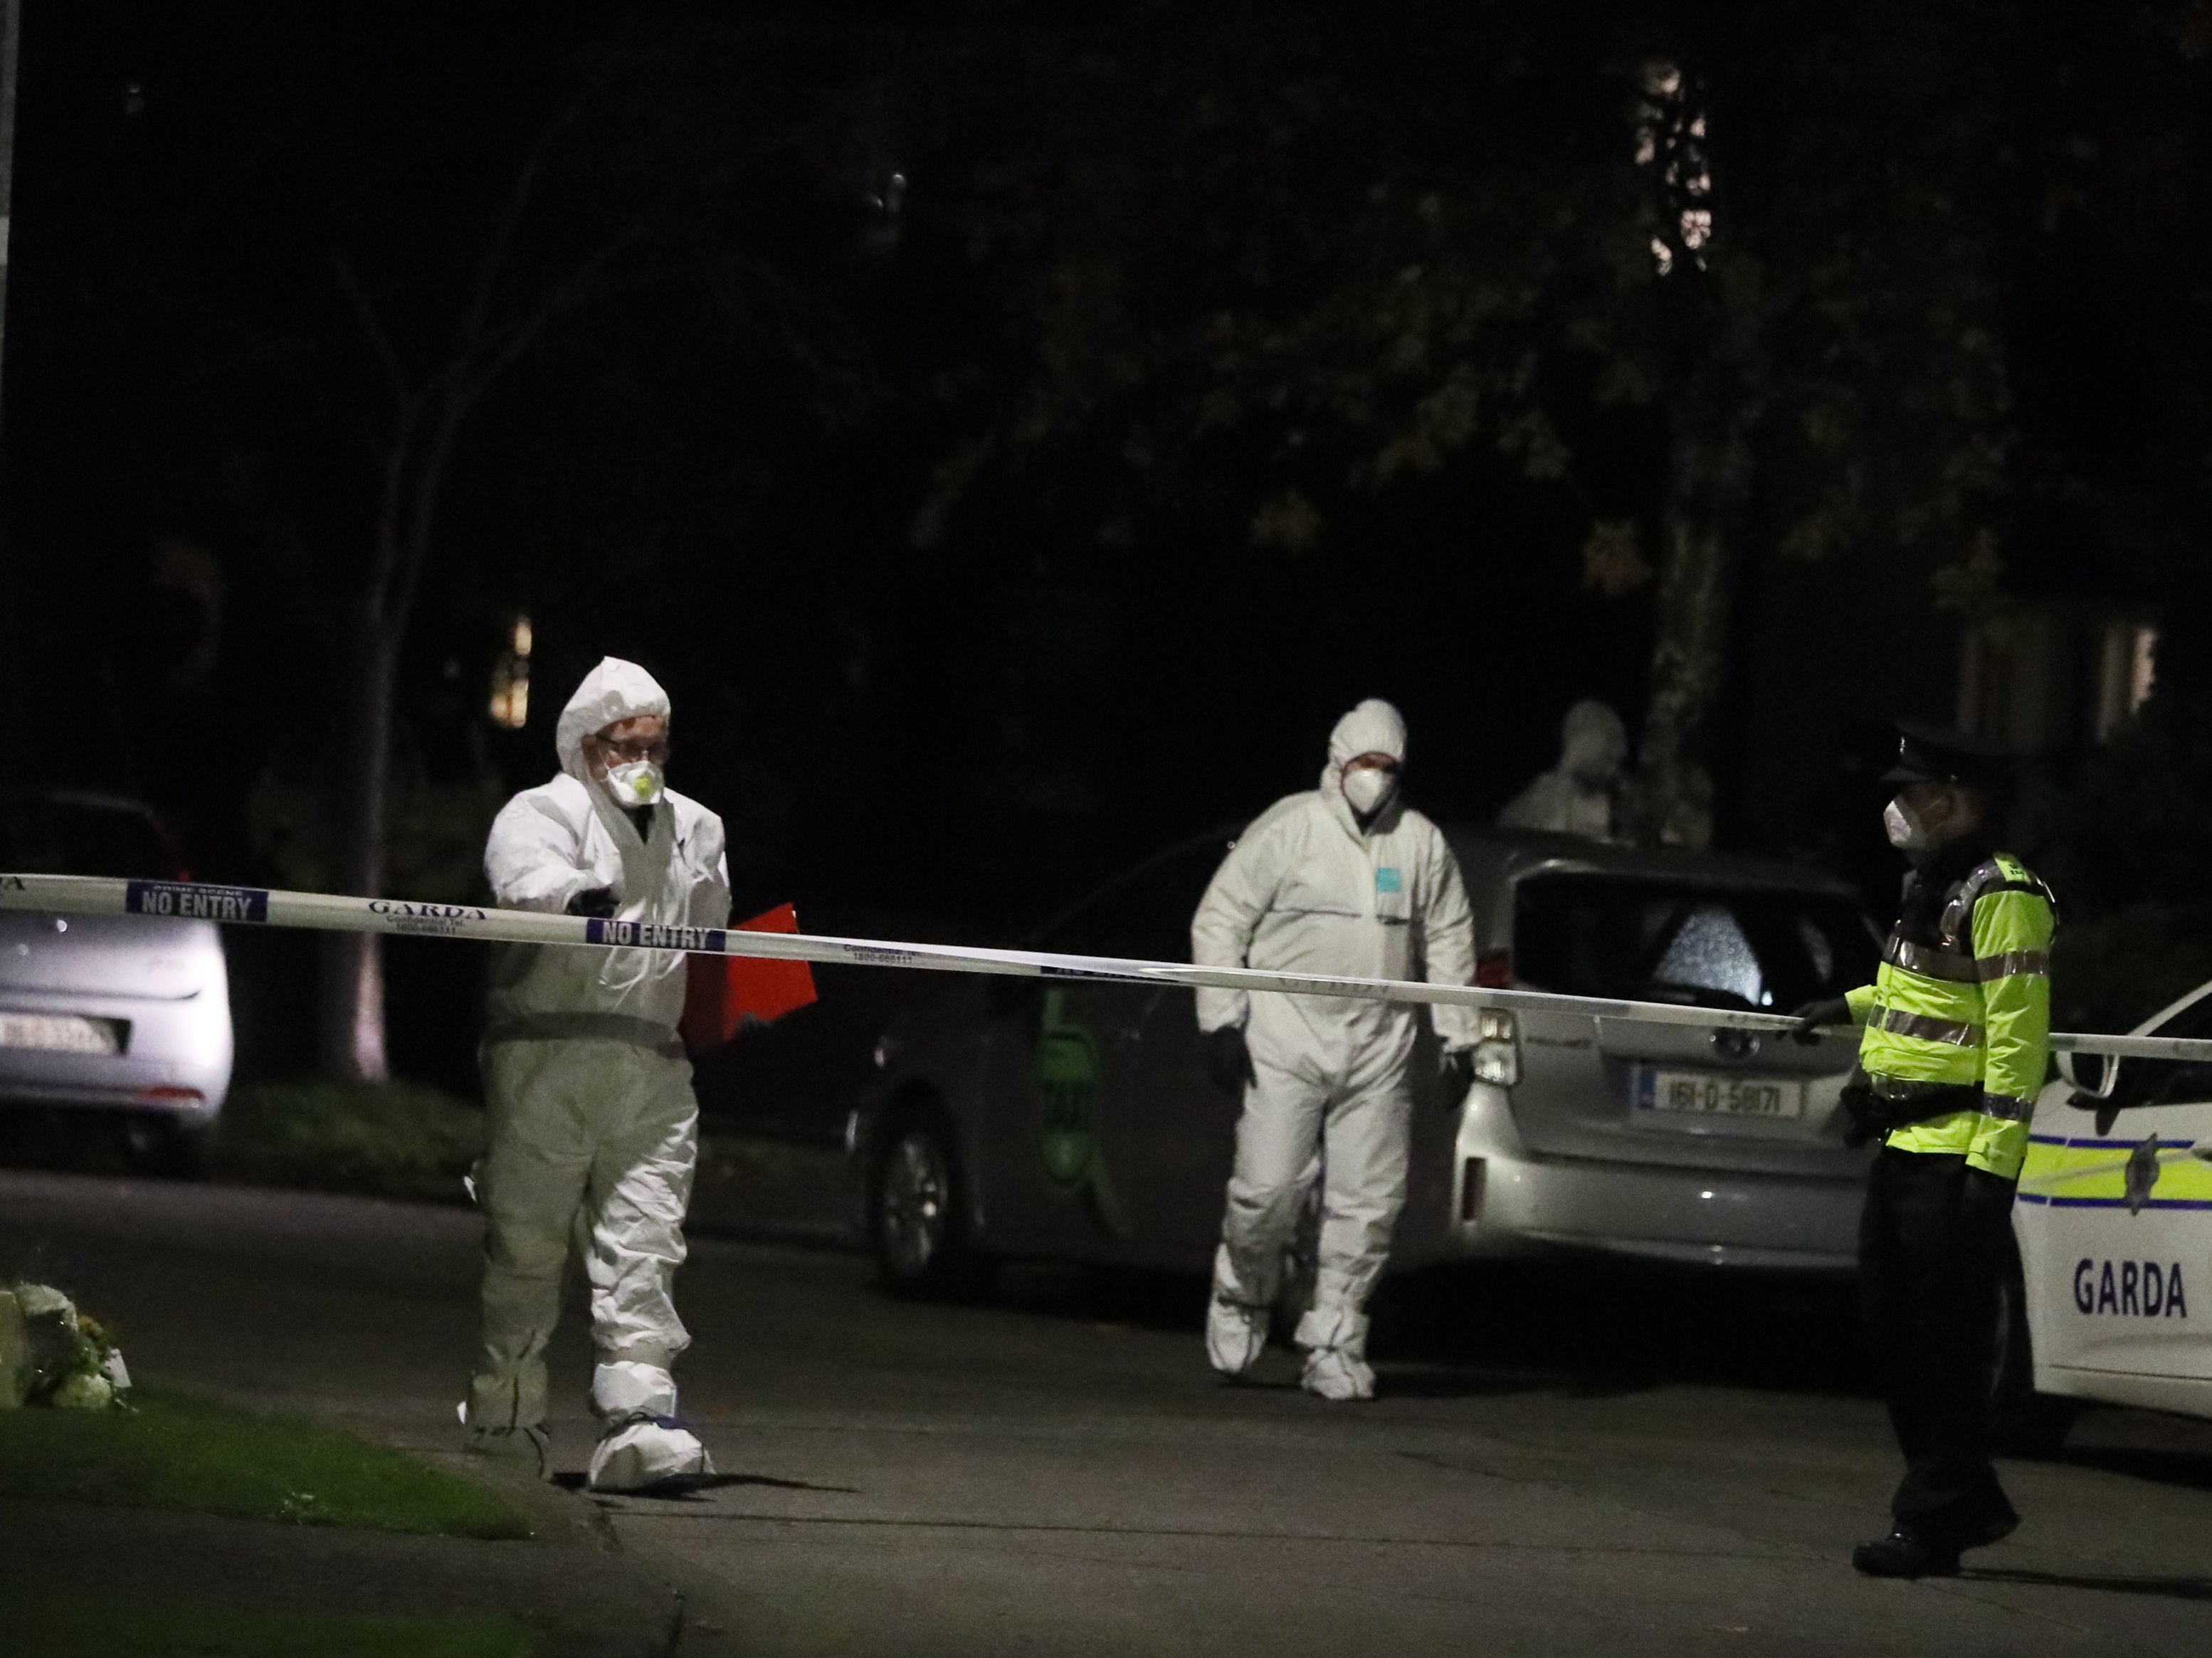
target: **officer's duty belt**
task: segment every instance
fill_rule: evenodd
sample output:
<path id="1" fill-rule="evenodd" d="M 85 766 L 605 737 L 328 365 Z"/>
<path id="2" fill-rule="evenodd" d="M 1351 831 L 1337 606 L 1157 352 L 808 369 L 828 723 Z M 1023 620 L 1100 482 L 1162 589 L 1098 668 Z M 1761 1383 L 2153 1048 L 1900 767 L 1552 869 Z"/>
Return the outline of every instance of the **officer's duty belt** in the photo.
<path id="1" fill-rule="evenodd" d="M 1847 1137 L 1847 1143 L 1857 1144 L 1920 1123 L 1969 1110 L 1979 1112 L 1986 1109 L 1983 1091 L 1978 1084 L 1936 1083 L 1861 1074 L 1855 1076 L 1843 1090 L 1842 1101 L 1855 1130 Z"/>

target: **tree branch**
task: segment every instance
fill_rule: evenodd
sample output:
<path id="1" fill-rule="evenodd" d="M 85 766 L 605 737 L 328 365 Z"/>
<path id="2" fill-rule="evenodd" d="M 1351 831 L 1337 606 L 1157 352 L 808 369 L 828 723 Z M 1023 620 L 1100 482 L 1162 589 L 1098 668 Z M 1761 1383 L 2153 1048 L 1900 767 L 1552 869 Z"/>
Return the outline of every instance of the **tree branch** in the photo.
<path id="1" fill-rule="evenodd" d="M 330 256 L 336 280 L 361 326 L 386 381 L 387 391 L 392 400 L 395 418 L 403 418 L 410 399 L 404 375 L 389 333 L 345 255 L 335 252 Z"/>
<path id="2" fill-rule="evenodd" d="M 588 94 L 580 92 L 542 127 L 532 142 L 515 175 L 478 265 L 476 280 L 461 316 L 456 344 L 457 355 L 465 358 L 473 354 L 483 333 L 500 281 L 555 143 L 580 118 Z"/>
<path id="3" fill-rule="evenodd" d="M 490 320 L 501 280 L 556 141 L 580 118 L 587 97 L 581 93 L 539 131 L 518 170 L 483 253 L 457 330 L 454 355 L 410 395 L 410 419 L 396 439 L 387 477 L 384 521 L 394 533 L 382 539 L 379 591 L 386 617 L 402 622 L 410 613 L 427 564 L 438 497 L 463 423 L 495 383 L 539 341 L 556 322 L 592 301 L 597 280 L 686 197 L 714 187 L 758 158 L 758 146 L 733 155 L 663 192 L 659 198 L 635 214 L 550 284 L 538 303 L 507 323 L 495 327 Z M 427 435 L 414 422 L 425 409 L 434 410 Z"/>

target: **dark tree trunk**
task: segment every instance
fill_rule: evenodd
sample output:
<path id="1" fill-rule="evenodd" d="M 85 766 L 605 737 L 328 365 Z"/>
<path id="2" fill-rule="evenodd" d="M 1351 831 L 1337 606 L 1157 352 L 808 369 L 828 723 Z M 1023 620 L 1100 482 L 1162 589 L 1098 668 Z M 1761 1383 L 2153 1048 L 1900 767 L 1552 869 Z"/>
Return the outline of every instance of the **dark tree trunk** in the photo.
<path id="1" fill-rule="evenodd" d="M 380 897 L 385 878 L 393 699 L 398 653 L 395 633 L 370 613 L 356 619 L 341 689 L 340 747 L 337 757 L 333 832 L 337 889 L 351 896 Z M 331 933 L 323 939 L 320 1032 L 322 1064 L 325 1074 L 347 1081 L 382 1082 L 388 1076 L 385 1035 L 381 940 L 374 934 Z"/>
<path id="2" fill-rule="evenodd" d="M 355 598 L 339 697 L 340 735 L 334 770 L 336 881 L 340 892 L 359 897 L 381 897 L 386 877 L 397 663 L 430 547 L 442 485 L 464 420 L 488 386 L 581 300 L 586 283 L 634 243 L 645 221 L 633 219 L 549 287 L 537 303 L 507 322 L 495 319 L 495 303 L 518 229 L 531 204 L 549 149 L 578 112 L 572 105 L 546 127 L 519 170 L 475 273 L 472 294 L 461 316 L 457 350 L 419 383 L 413 383 L 374 300 L 342 256 L 334 258 L 336 280 L 356 313 L 392 397 L 394 425 L 383 459 L 378 527 L 368 579 Z M 324 1070 L 339 1079 L 381 1082 L 388 1078 L 380 938 L 374 935 L 332 934 L 324 942 L 319 1036 Z"/>
<path id="3" fill-rule="evenodd" d="M 1698 847 L 1711 845 L 1713 832 L 1713 781 L 1705 757 L 1705 739 L 1716 701 L 1727 677 L 1736 564 L 1731 537 L 1719 522 L 1677 510 L 1668 513 L 1656 607 L 1651 688 L 1638 766 L 1649 835 L 1662 844 Z"/>
<path id="4" fill-rule="evenodd" d="M 1713 839 L 1715 790 L 1709 748 L 1715 709 L 1728 682 L 1740 561 L 1738 546 L 1751 468 L 1745 400 L 1729 376 L 1710 366 L 1693 372 L 1674 410 L 1673 453 L 1655 613 L 1650 693 L 1637 766 L 1642 838 L 1667 844 L 1705 848 Z"/>

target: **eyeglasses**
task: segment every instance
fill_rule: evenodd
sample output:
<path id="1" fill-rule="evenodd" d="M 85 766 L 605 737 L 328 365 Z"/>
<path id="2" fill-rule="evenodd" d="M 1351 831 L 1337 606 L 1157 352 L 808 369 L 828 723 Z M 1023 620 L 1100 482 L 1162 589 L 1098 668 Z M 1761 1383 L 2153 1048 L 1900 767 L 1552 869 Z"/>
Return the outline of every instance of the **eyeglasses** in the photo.
<path id="1" fill-rule="evenodd" d="M 591 739 L 607 755 L 624 762 L 650 761 L 656 764 L 665 764 L 670 754 L 670 743 L 665 739 L 638 739 L 616 740 L 595 734 Z"/>

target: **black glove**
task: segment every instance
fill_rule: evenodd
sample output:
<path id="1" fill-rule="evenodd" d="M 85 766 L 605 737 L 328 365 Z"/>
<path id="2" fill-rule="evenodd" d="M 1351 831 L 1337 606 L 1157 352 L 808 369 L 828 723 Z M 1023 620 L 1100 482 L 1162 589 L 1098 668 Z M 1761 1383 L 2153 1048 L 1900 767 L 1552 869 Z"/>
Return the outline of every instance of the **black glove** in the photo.
<path id="1" fill-rule="evenodd" d="M 599 887 L 577 893 L 567 903 L 566 911 L 568 915 L 604 920 L 614 917 L 619 907 L 615 892 L 611 887 Z"/>
<path id="2" fill-rule="evenodd" d="M 1466 1096 L 1474 1079 L 1474 1050 L 1468 1047 L 1444 1050 L 1438 1058 L 1438 1072 L 1445 1090 L 1447 1107 L 1456 1109 Z"/>
<path id="3" fill-rule="evenodd" d="M 1798 1021 L 1791 1034 L 1796 1042 L 1812 1046 L 1821 1039 L 1818 1033 L 1820 1027 L 1849 1025 L 1854 1022 L 1849 1003 L 1845 998 L 1838 997 L 1808 1003 L 1795 1009 L 1791 1016 Z"/>
<path id="4" fill-rule="evenodd" d="M 1206 1033 L 1208 1071 L 1215 1086 L 1226 1092 L 1239 1093 L 1254 1080 L 1253 1067 L 1243 1028 L 1231 1025 Z"/>

